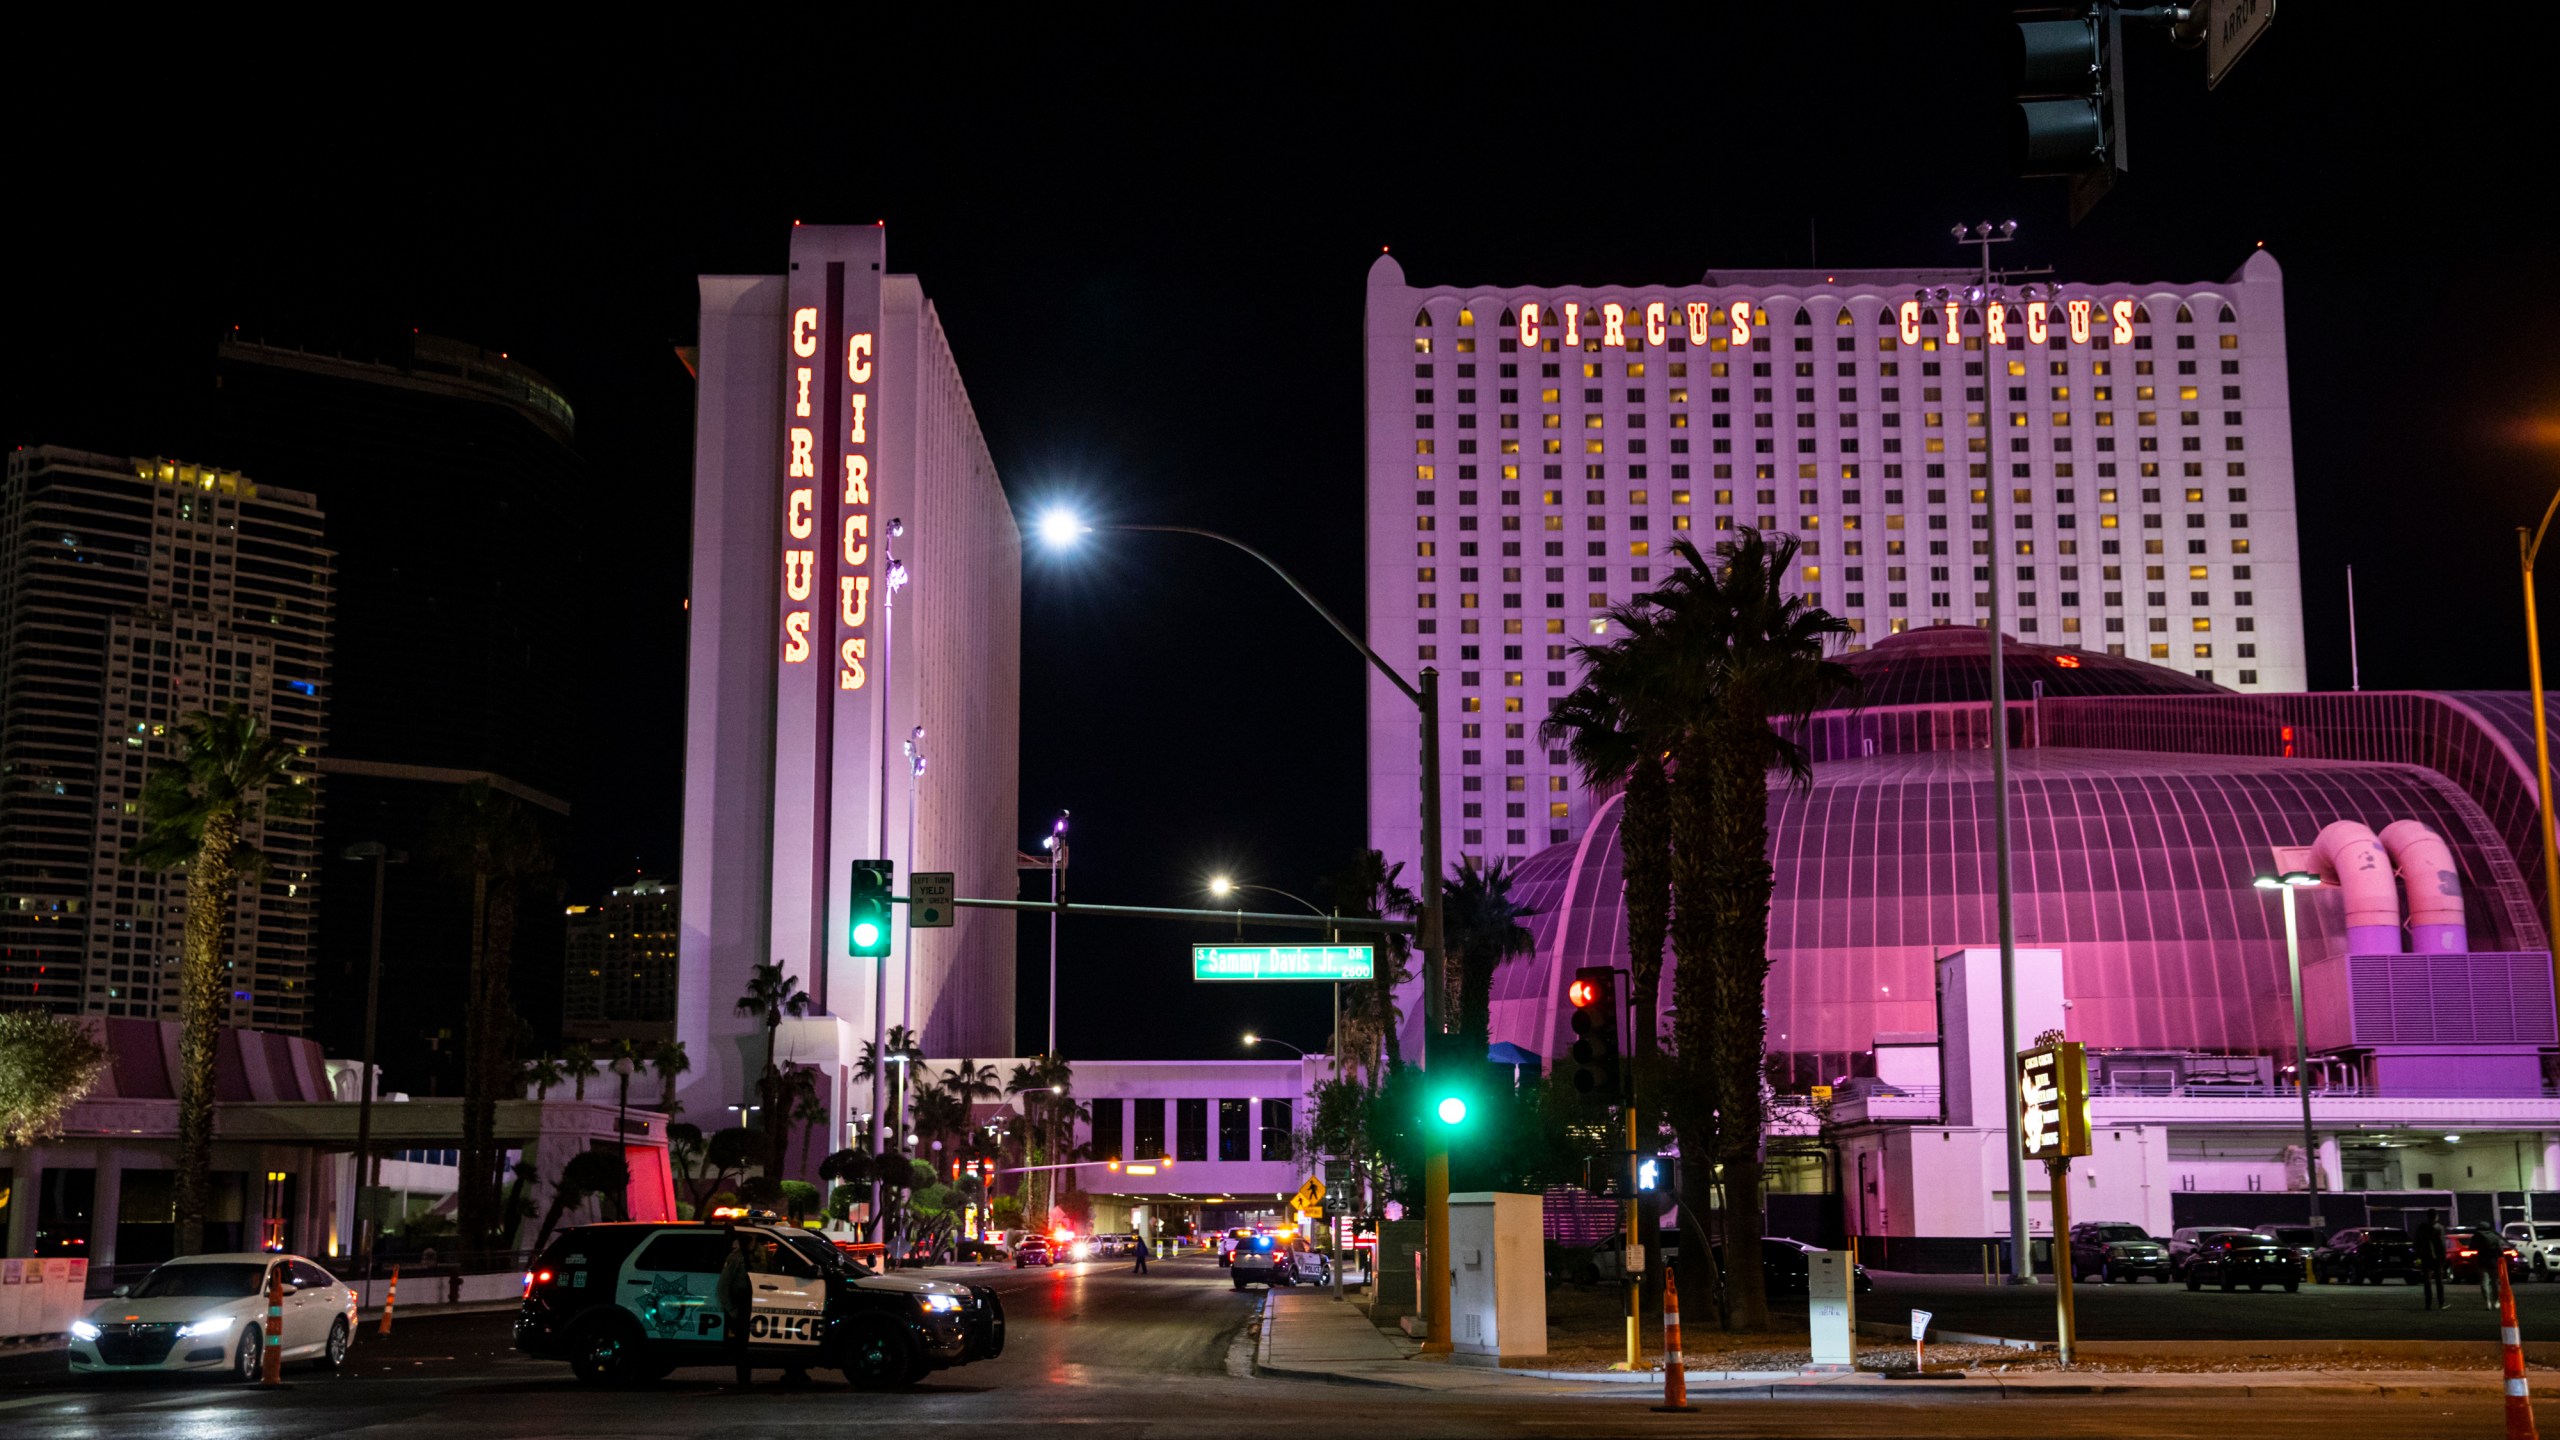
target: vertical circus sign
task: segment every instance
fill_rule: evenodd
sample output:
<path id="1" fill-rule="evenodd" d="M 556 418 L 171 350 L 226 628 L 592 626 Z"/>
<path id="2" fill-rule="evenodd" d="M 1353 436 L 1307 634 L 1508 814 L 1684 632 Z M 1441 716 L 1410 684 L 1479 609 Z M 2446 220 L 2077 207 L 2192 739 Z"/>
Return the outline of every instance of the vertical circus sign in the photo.
<path id="1" fill-rule="evenodd" d="M 847 337 L 842 483 L 838 508 L 841 526 L 837 597 L 837 689 L 862 689 L 868 680 L 868 605 L 873 579 L 867 571 L 871 520 L 871 383 L 874 377 L 875 334 L 866 330 Z M 813 653 L 811 604 L 815 601 L 818 528 L 816 494 L 819 467 L 814 413 L 819 386 L 814 365 L 819 343 L 819 311 L 815 306 L 795 309 L 790 327 L 792 421 L 787 433 L 783 572 L 786 607 L 783 618 L 783 663 L 805 664 Z"/>
<path id="2" fill-rule="evenodd" d="M 868 638 L 866 632 L 872 576 L 868 572 L 871 508 L 870 386 L 874 376 L 875 335 L 867 330 L 847 337 L 847 423 L 840 511 L 842 524 L 839 586 L 838 689 L 850 691 L 862 689 L 867 682 Z"/>

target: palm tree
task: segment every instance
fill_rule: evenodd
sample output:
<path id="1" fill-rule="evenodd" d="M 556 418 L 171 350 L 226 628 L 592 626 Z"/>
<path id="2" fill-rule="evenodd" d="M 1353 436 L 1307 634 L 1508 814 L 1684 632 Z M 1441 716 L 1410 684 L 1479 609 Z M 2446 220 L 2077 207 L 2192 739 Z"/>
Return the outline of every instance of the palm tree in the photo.
<path id="1" fill-rule="evenodd" d="M 573 1085 L 573 1098 L 582 1102 L 587 1082 L 600 1074 L 600 1066 L 591 1046 L 584 1042 L 576 1042 L 565 1047 L 560 1058 L 560 1065 L 565 1079 Z"/>
<path id="2" fill-rule="evenodd" d="M 1412 917 L 1418 913 L 1419 902 L 1412 890 L 1399 882 L 1404 863 L 1388 864 L 1380 850 L 1364 850 L 1351 865 L 1325 881 L 1335 905 L 1345 917 L 1372 918 Z M 1409 980 L 1410 936 L 1392 932 L 1383 939 L 1377 979 L 1364 988 L 1354 986 L 1355 996 L 1364 998 L 1384 1047 L 1386 1072 L 1401 1067 L 1396 992 Z"/>
<path id="3" fill-rule="evenodd" d="M 777 1089 L 778 1098 L 785 1102 L 789 1121 L 801 1127 L 802 1152 L 805 1157 L 811 1150 L 810 1130 L 829 1119 L 827 1108 L 820 1091 L 818 1070 L 795 1067 L 784 1075 Z"/>
<path id="4" fill-rule="evenodd" d="M 465 1248 L 487 1247 L 497 1201 L 497 1149 L 493 1137 L 496 1100 L 513 1072 L 514 1044 L 522 1026 L 512 1000 L 512 954 L 520 892 L 549 873 L 552 857 L 540 827 L 522 803 L 483 780 L 461 787 L 435 820 L 431 847 L 448 870 L 468 877 L 471 885 L 470 940 L 466 986 L 462 1130 L 457 1181 L 456 1224 Z"/>
<path id="5" fill-rule="evenodd" d="M 1671 920 L 1672 847 L 1670 755 L 1679 747 L 1707 670 L 1702 658 L 1680 654 L 1681 632 L 1665 630 L 1652 604 L 1641 599 L 1609 610 L 1614 639 L 1575 647 L 1585 675 L 1577 689 L 1556 702 L 1541 729 L 1542 740 L 1566 747 L 1589 790 L 1619 789 L 1619 842 L 1628 944 L 1632 1023 L 1631 1104 L 1634 1133 L 1643 1138 L 1657 1133 L 1660 1105 L 1656 1097 L 1662 973 Z M 1659 1249 L 1648 1235 L 1647 1286 L 1658 1291 Z"/>
<path id="6" fill-rule="evenodd" d="M 1062 1057 L 1042 1053 L 1014 1067 L 1006 1083 L 1007 1092 L 1021 1098 L 1025 1114 L 1024 1164 L 1030 1166 L 1051 1163 L 1052 1135 L 1058 1112 L 1072 1106 L 1073 1067 Z M 1046 1230 L 1055 1193 L 1051 1170 L 1026 1170 L 1024 1190 L 1025 1225 Z"/>
<path id="7" fill-rule="evenodd" d="M 964 1058 L 941 1072 L 937 1083 L 941 1089 L 961 1102 L 964 1108 L 980 1101 L 1000 1098 L 1004 1093 L 995 1067 L 991 1064 L 981 1064 L 970 1058 Z"/>
<path id="8" fill-rule="evenodd" d="M 661 1083 L 660 1110 L 671 1117 L 681 1109 L 675 1098 L 676 1080 L 691 1069 L 684 1041 L 671 1039 L 659 1043 L 650 1054 L 649 1065 Z"/>
<path id="9" fill-rule="evenodd" d="M 785 1017 L 805 1017 L 812 1005 L 811 997 L 801 989 L 797 978 L 786 973 L 782 964 L 778 962 L 753 967 L 747 989 L 733 1002 L 736 1014 L 761 1021 L 767 1034 L 767 1052 L 757 1085 L 766 1138 L 767 1172 L 779 1178 L 784 1158 L 785 1120 L 779 1089 L 778 1030 Z"/>
<path id="10" fill-rule="evenodd" d="M 524 1082 L 535 1090 L 535 1098 L 539 1101 L 547 1101 L 548 1091 L 566 1082 L 567 1072 L 560 1058 L 546 1054 L 523 1064 Z"/>
<path id="11" fill-rule="evenodd" d="M 1810 780 L 1810 759 L 1792 738 L 1814 710 L 1855 692 L 1852 672 L 1823 656 L 1830 643 L 1850 632 L 1847 622 L 1786 591 L 1798 542 L 1744 528 L 1714 567 L 1684 538 L 1673 545 L 1681 566 L 1650 598 L 1688 638 L 1673 650 L 1707 657 L 1704 699 L 1677 752 L 1673 794 L 1676 1033 L 1690 1099 L 1680 1128 L 1683 1154 L 1713 1154 L 1723 1171 L 1725 1254 L 1746 1257 L 1760 1252 L 1766 976 L 1768 972 L 1767 921 L 1774 881 L 1767 848 L 1767 786 L 1772 767 L 1797 784 Z M 1768 1311 L 1761 1267 L 1742 1262 L 1726 1276 L 1726 1325 L 1739 1329 L 1766 1328 Z"/>
<path id="12" fill-rule="evenodd" d="M 298 748 L 270 732 L 261 719 L 235 703 L 218 714 L 191 712 L 177 721 L 178 753 L 151 773 L 142 795 L 144 833 L 127 858 L 137 868 L 162 871 L 186 867 L 187 893 L 179 982 L 181 1030 L 176 1212 L 179 1254 L 199 1253 L 210 1188 L 210 1159 L 218 1031 L 225 1013 L 225 935 L 231 898 L 239 877 L 263 875 L 269 864 L 249 838 L 267 820 L 294 818 L 309 813 L 310 791 L 295 766 L 302 757 Z"/>
<path id="13" fill-rule="evenodd" d="M 1534 937 L 1518 922 L 1531 912 L 1511 899 L 1512 873 L 1503 859 L 1486 864 L 1468 856 L 1453 872 L 1443 895 L 1443 914 L 1449 952 L 1456 959 L 1459 976 L 1459 1001 L 1454 1011 L 1461 1052 L 1469 1064 L 1483 1061 L 1489 1043 L 1491 987 L 1501 961 L 1530 951 Z"/>

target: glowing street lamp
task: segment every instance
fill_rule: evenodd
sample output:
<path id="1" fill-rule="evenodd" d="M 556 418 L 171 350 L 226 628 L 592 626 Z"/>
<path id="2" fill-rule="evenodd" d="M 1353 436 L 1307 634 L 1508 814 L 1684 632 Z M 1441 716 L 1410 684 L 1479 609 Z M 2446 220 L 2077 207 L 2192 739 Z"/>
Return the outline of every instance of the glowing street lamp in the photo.
<path id="1" fill-rule="evenodd" d="M 1169 525 L 1115 524 L 1100 528 L 1124 532 L 1184 534 L 1216 541 L 1252 557 L 1277 576 L 1417 708 L 1420 723 L 1422 836 L 1419 947 L 1422 951 L 1426 1031 L 1436 1035 L 1445 1029 L 1440 772 L 1439 677 L 1436 667 L 1422 667 L 1416 680 L 1409 681 L 1271 557 L 1236 538 L 1204 528 Z M 1450 1351 L 1449 1269 L 1437 1259 L 1449 1253 L 1445 1143 L 1437 1134 L 1426 1140 L 1426 1248 L 1433 1257 L 1422 1305 L 1429 1328 L 1424 1350 L 1433 1354 Z M 1041 514 L 1036 528 L 1051 549 L 1066 550 L 1095 529 L 1065 507 L 1054 507 Z"/>
<path id="2" fill-rule="evenodd" d="M 1264 1044 L 1277 1045 L 1290 1050 L 1302 1059 L 1307 1052 L 1291 1043 L 1251 1032 L 1242 1035 L 1243 1044 L 1248 1047 L 1254 1047 Z"/>
<path id="3" fill-rule="evenodd" d="M 2319 1199 L 2321 1185 L 2320 1162 L 2312 1124 L 2306 1027 L 2300 965 L 2295 890 L 2321 885 L 2318 875 L 2301 871 L 2289 871 L 2277 876 L 2258 875 L 2252 882 L 2256 888 L 2281 892 L 2294 1022 L 2297 1046 L 2297 1087 L 2300 1102 L 2307 1185 L 2311 1200 L 2310 1226 L 2317 1228 L 2323 1225 Z"/>

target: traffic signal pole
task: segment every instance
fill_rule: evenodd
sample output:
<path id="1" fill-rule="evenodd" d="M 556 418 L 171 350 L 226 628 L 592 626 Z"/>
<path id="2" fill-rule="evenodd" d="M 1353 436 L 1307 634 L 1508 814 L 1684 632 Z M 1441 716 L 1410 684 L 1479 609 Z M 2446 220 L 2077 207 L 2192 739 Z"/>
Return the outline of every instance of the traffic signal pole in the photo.
<path id="1" fill-rule="evenodd" d="M 1623 1205 L 1625 1242 L 1622 1247 L 1621 1266 L 1625 1313 L 1626 1369 L 1630 1372 L 1641 1371 L 1641 1290 L 1644 1272 L 1627 1268 L 1625 1257 L 1646 1254 L 1640 1234 L 1642 1219 L 1642 1198 L 1635 1185 L 1640 1153 L 1638 1118 L 1633 1104 L 1624 1106 L 1625 1129 L 1629 1158 L 1626 1173 L 1628 1188 Z"/>

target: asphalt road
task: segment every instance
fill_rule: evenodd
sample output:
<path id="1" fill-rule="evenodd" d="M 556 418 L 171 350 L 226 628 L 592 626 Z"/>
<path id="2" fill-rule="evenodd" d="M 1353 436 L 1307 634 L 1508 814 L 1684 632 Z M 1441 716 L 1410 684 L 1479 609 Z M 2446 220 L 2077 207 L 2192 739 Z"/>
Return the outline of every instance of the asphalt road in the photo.
<path id="1" fill-rule="evenodd" d="M 752 1440 L 851 1433 L 1036 1435 L 1042 1425 L 1081 1435 L 1303 1440 L 1337 1434 L 1435 1440 L 1439 1437 L 1667 1435 L 1998 1437 L 2155 1436 L 2226 1440 L 2242 1415 L 2254 1438 L 2384 1432 L 2395 1438 L 2497 1434 L 2500 1410 L 2493 1391 L 2456 1401 L 2321 1397 L 2292 1400 L 2003 1400 L 1967 1397 L 1702 1401 L 1689 1415 L 1654 1414 L 1646 1392 L 1596 1399 L 1553 1395 L 1536 1386 L 1495 1395 L 1451 1395 L 1237 1376 L 1229 1366 L 1258 1302 L 1203 1260 L 1166 1263 L 1141 1280 L 1116 1263 L 980 1274 L 1006 1292 L 1010 1341 L 1004 1358 L 943 1373 L 911 1393 L 862 1395 L 825 1376 L 802 1390 L 766 1383 L 732 1394 L 719 1371 L 689 1370 L 646 1390 L 598 1391 L 577 1385 L 562 1365 L 515 1356 L 505 1314 L 402 1319 L 389 1341 L 366 1338 L 343 1376 L 299 1368 L 281 1393 L 215 1382 L 73 1384 L 56 1356 L 0 1360 L 0 1431 L 17 1440 L 285 1440 L 289 1437 L 609 1437 L 656 1435 Z"/>
<path id="2" fill-rule="evenodd" d="M 2449 1308 L 2422 1312 L 2420 1291 L 2411 1285 L 2306 1285 L 2297 1293 L 2204 1290 L 2190 1294 L 2182 1284 L 2076 1285 L 2075 1308 L 2081 1338 L 2095 1340 L 2215 1339 L 2496 1340 L 2498 1316 L 2484 1307 L 2478 1285 L 2447 1285 Z M 1934 1328 L 2049 1341 L 2055 1330 L 2055 1291 L 2049 1283 L 2032 1287 L 1983 1286 L 1967 1279 L 1885 1273 L 1876 1276 L 1876 1291 L 1858 1298 L 1860 1320 L 1900 1322 L 1914 1306 L 1935 1312 Z M 2520 1328 L 2528 1340 L 2560 1340 L 2560 1284 L 2515 1286 Z"/>

